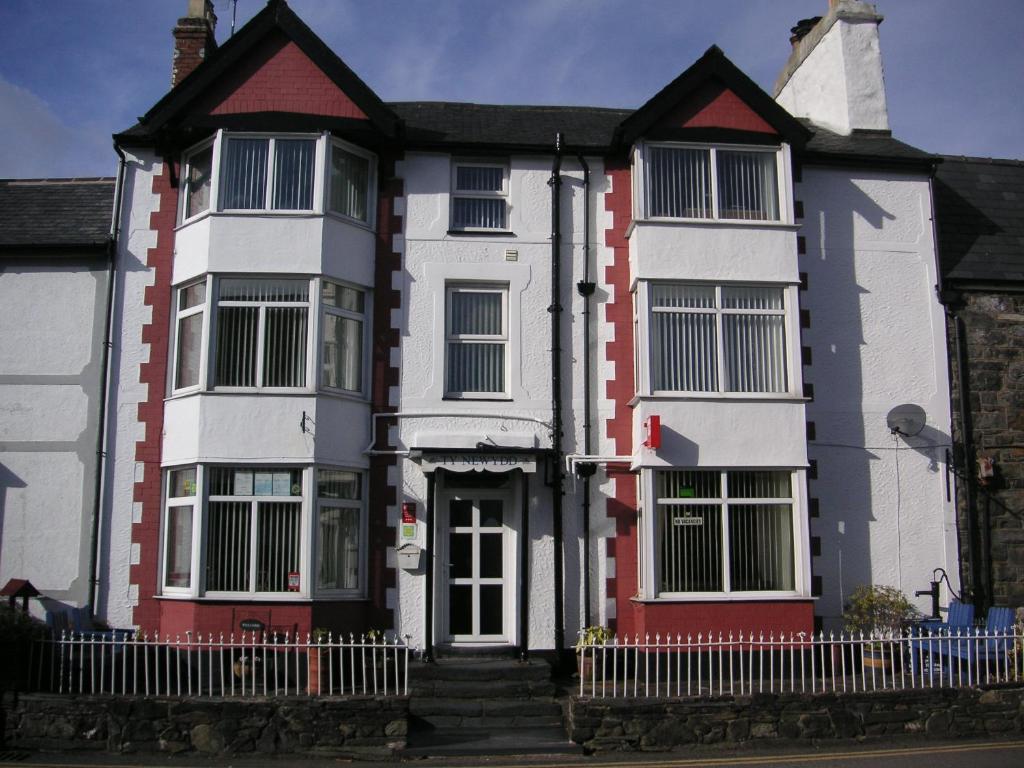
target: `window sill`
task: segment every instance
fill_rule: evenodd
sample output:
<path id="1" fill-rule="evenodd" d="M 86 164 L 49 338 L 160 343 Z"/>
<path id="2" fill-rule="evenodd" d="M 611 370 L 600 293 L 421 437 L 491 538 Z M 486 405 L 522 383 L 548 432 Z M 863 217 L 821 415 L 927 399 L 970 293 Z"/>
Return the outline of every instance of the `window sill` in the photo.
<path id="1" fill-rule="evenodd" d="M 726 602 L 814 602 L 819 598 L 791 593 L 771 593 L 759 592 L 757 593 L 695 593 L 691 595 L 677 595 L 661 596 L 653 598 L 631 597 L 629 601 L 639 604 L 651 604 L 707 603 Z"/>
<path id="2" fill-rule="evenodd" d="M 457 230 L 449 229 L 446 235 L 456 237 L 489 237 L 512 238 L 516 237 L 515 233 L 511 231 L 501 230 Z"/>
<path id="3" fill-rule="evenodd" d="M 758 393 L 685 393 L 665 392 L 652 394 L 637 394 L 626 404 L 630 407 L 634 407 L 642 402 L 747 402 L 772 403 L 805 403 L 810 402 L 811 398 L 784 393 L 780 394 Z"/>
<path id="4" fill-rule="evenodd" d="M 513 398 L 509 396 L 498 395 L 490 396 L 468 396 L 446 395 L 442 397 L 442 401 L 449 402 L 512 402 Z"/>
<path id="5" fill-rule="evenodd" d="M 333 211 L 329 210 L 324 213 L 324 217 L 371 232 L 375 232 L 375 222 L 367 222 Z"/>
<path id="6" fill-rule="evenodd" d="M 725 228 L 734 226 L 741 228 L 762 228 L 774 230 L 793 231 L 799 231 L 802 225 L 798 224 L 779 221 L 747 220 L 737 219 L 699 219 L 677 218 L 639 218 L 632 221 L 633 227 L 648 225 L 655 226 L 687 226 Z"/>
<path id="7" fill-rule="evenodd" d="M 298 593 L 290 593 L 278 596 L 267 594 L 253 595 L 241 593 L 237 595 L 198 596 L 171 594 L 162 594 L 154 595 L 154 599 L 170 601 L 183 601 L 201 603 L 236 603 L 240 602 L 251 603 L 310 603 L 315 602 L 314 598 L 303 596 Z"/>

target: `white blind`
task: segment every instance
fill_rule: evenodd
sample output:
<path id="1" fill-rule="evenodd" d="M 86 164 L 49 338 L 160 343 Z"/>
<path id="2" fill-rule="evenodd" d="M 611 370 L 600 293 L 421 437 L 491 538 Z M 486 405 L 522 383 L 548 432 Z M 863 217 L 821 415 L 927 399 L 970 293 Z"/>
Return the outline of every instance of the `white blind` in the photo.
<path id="1" fill-rule="evenodd" d="M 652 386 L 655 390 L 678 391 L 718 391 L 716 315 L 712 312 L 695 312 L 686 310 L 713 310 L 715 306 L 715 287 L 688 285 L 653 285 L 650 292 L 652 308 Z"/>
<path id="2" fill-rule="evenodd" d="M 722 288 L 722 305 L 727 310 L 741 310 L 740 312 L 723 314 L 724 362 L 727 392 L 787 392 L 786 348 L 785 343 L 785 320 L 783 310 L 783 293 L 782 288 L 743 286 Z"/>
<path id="3" fill-rule="evenodd" d="M 712 214 L 712 196 L 709 149 L 650 147 L 647 156 L 647 215 L 658 217 L 693 218 L 710 218 Z"/>
<path id="4" fill-rule="evenodd" d="M 776 157 L 774 152 L 720 150 L 716 150 L 717 160 L 717 175 L 719 203 L 720 218 L 746 220 L 778 220 Z"/>
<path id="5" fill-rule="evenodd" d="M 255 590 L 261 592 L 288 592 L 288 572 L 299 572 L 299 541 L 301 504 L 291 502 L 260 502 L 257 506 L 257 568 Z"/>
<path id="6" fill-rule="evenodd" d="M 504 391 L 504 345 L 472 342 L 450 342 L 448 350 L 448 389 L 452 392 L 496 393 Z"/>
<path id="7" fill-rule="evenodd" d="M 346 216 L 367 222 L 367 206 L 369 182 L 369 170 L 370 164 L 367 158 L 348 152 L 334 145 L 331 150 L 331 209 Z"/>
<path id="8" fill-rule="evenodd" d="M 251 503 L 242 501 L 210 501 L 206 554 L 206 590 L 211 591 L 249 591 Z"/>
<path id="9" fill-rule="evenodd" d="M 275 163 L 273 208 L 284 210 L 311 210 L 315 159 L 315 142 L 311 140 L 277 139 L 275 143 Z"/>
<path id="10" fill-rule="evenodd" d="M 503 185 L 504 169 L 499 166 L 471 166 L 466 165 L 456 167 L 456 191 L 492 191 L 501 192 Z"/>
<path id="11" fill-rule="evenodd" d="M 499 342 L 488 341 L 488 337 L 504 338 L 504 294 L 497 291 L 484 292 L 480 291 L 456 290 L 449 293 L 448 321 L 449 335 L 447 366 L 448 390 L 452 392 L 504 392 L 505 345 L 503 340 Z"/>
<path id="12" fill-rule="evenodd" d="M 791 475 L 787 472 L 744 471 L 727 473 L 730 499 L 756 499 L 758 503 L 731 503 L 729 509 L 730 577 L 731 587 L 733 591 L 790 590 L 795 589 L 791 489 Z M 768 500 L 782 500 L 786 503 L 768 503 Z"/>
<path id="13" fill-rule="evenodd" d="M 504 180 L 505 170 L 503 166 L 457 165 L 455 175 L 455 189 L 452 198 L 452 226 L 456 229 L 506 229 L 506 201 L 504 197 Z"/>
<path id="14" fill-rule="evenodd" d="M 263 139 L 228 138 L 225 148 L 224 173 L 221 182 L 221 209 L 259 209 L 265 207 L 269 146 L 269 140 Z"/>

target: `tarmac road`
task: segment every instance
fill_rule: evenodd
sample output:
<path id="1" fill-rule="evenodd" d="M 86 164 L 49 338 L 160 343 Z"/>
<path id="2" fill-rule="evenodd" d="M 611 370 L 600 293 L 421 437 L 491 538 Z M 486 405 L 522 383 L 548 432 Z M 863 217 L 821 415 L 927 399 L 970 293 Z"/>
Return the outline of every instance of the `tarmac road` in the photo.
<path id="1" fill-rule="evenodd" d="M 343 766 L 366 768 L 394 765 L 422 768 L 449 766 L 460 768 L 502 768 L 508 766 L 523 766 L 527 768 L 581 768 L 585 766 L 606 766 L 617 768 L 752 768 L 758 766 L 774 768 L 862 768 L 880 766 L 907 768 L 1024 768 L 1024 740 L 984 742 L 967 741 L 915 744 L 830 745 L 825 748 L 797 750 L 779 749 L 723 753 L 722 749 L 706 750 L 701 755 L 691 750 L 676 755 L 631 753 L 599 756 L 518 757 L 423 758 L 382 763 L 299 756 L 228 758 L 175 757 L 131 755 L 118 756 L 84 753 L 30 753 L 0 750 L 0 766 L 6 763 L 44 768 L 200 768 L 207 766 L 222 768 L 339 768 Z"/>

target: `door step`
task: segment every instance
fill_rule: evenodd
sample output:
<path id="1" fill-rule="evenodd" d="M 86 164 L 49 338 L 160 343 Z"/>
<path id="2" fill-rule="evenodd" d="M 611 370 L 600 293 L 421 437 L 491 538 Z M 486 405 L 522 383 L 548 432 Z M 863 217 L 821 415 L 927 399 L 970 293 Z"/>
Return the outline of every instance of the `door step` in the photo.
<path id="1" fill-rule="evenodd" d="M 437 729 L 429 731 L 409 731 L 409 745 L 402 753 L 402 757 L 428 757 L 506 755 L 583 755 L 582 747 L 569 740 L 564 729 L 560 727 L 543 728 Z"/>

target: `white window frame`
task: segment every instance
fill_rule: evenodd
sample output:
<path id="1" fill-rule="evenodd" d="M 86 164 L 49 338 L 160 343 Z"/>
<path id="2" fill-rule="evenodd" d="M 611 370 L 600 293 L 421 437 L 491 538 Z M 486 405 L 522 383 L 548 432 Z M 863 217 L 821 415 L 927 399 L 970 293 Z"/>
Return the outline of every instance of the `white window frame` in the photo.
<path id="1" fill-rule="evenodd" d="M 219 209 L 218 202 L 219 153 L 220 145 L 219 132 L 215 136 L 196 145 L 185 152 L 181 163 L 179 205 L 180 213 L 179 220 L 182 224 L 196 220 Z M 188 212 L 190 193 L 189 179 L 191 172 L 192 158 L 207 149 L 211 150 L 210 182 L 209 201 L 205 209 L 190 216 Z"/>
<path id="2" fill-rule="evenodd" d="M 497 283 L 453 281 L 445 283 L 444 304 L 443 376 L 444 380 L 444 398 L 449 399 L 480 399 L 485 400 L 508 399 L 510 390 L 509 327 L 509 285 Z M 503 373 L 502 390 L 493 392 L 464 392 L 450 389 L 448 377 L 449 348 L 452 344 L 464 344 L 480 343 L 500 343 L 503 347 Z M 498 294 L 502 297 L 502 335 L 471 334 L 452 334 L 451 329 L 451 317 L 452 295 L 459 292 Z"/>
<path id="3" fill-rule="evenodd" d="M 450 230 L 454 232 L 505 232 L 510 230 L 510 218 L 511 208 L 509 200 L 509 166 L 507 162 L 481 160 L 474 160 L 452 159 L 451 178 Z M 499 228 L 485 227 L 455 227 L 455 206 L 454 201 L 458 198 L 499 199 L 504 200 L 504 227 Z M 500 168 L 502 172 L 502 187 L 501 191 L 479 190 L 460 190 L 457 181 L 459 167 Z"/>
<path id="4" fill-rule="evenodd" d="M 326 145 L 323 176 L 324 182 L 324 203 L 323 207 L 326 214 L 368 229 L 374 229 L 376 224 L 377 180 L 377 156 L 373 153 L 337 138 L 332 138 Z M 368 161 L 367 198 L 367 216 L 365 220 L 334 210 L 331 192 L 332 184 L 333 152 L 337 149 L 363 158 Z"/>
<path id="5" fill-rule="evenodd" d="M 255 140 L 267 140 L 268 144 L 266 186 L 264 192 L 263 206 L 256 208 L 228 208 L 224 206 L 221 197 L 221 185 L 215 181 L 217 189 L 216 208 L 219 212 L 252 215 L 286 215 L 323 213 L 323 196 L 321 192 L 324 186 L 324 138 L 322 134 L 311 134 L 305 133 L 287 134 L 222 132 L 217 139 L 221 149 L 217 153 L 217 181 L 223 177 L 227 160 L 226 146 L 232 139 Z M 313 177 L 311 181 L 311 207 L 307 209 L 285 209 L 272 207 L 276 167 L 276 140 L 310 140 L 314 142 L 313 163 Z"/>
<path id="6" fill-rule="evenodd" d="M 204 389 L 207 375 L 207 363 L 209 347 L 210 319 L 209 307 L 211 302 L 211 288 L 209 276 L 204 276 L 174 288 L 174 304 L 175 310 L 171 356 L 171 371 L 170 386 L 172 394 L 180 394 L 197 391 Z M 177 387 L 179 371 L 179 358 L 178 354 L 181 341 L 181 321 L 186 318 L 201 313 L 203 317 L 200 345 L 199 374 L 196 384 L 183 387 Z M 199 284 L 204 285 L 206 290 L 204 301 L 187 309 L 179 309 L 183 292 Z"/>
<path id="7" fill-rule="evenodd" d="M 634 215 L 637 220 L 698 223 L 714 223 L 722 225 L 757 226 L 769 226 L 792 223 L 791 205 L 788 193 L 791 178 L 788 145 L 773 145 L 739 144 L 734 145 L 676 142 L 648 142 L 637 146 L 634 161 L 637 171 L 634 177 L 634 194 L 636 201 Z M 650 170 L 649 151 L 653 148 L 699 150 L 707 152 L 710 171 L 711 201 L 711 217 L 680 217 L 656 216 L 649 214 L 649 180 Z M 733 218 L 725 218 L 720 215 L 719 204 L 717 150 L 743 152 L 758 152 L 775 156 L 777 207 L 779 216 L 774 219 L 763 219 L 749 220 Z"/>
<path id="8" fill-rule="evenodd" d="M 364 599 L 367 593 L 368 541 L 368 531 L 367 498 L 368 488 L 367 473 L 360 469 L 350 467 L 318 465 L 313 468 L 312 476 L 316 485 L 316 499 L 313 526 L 315 540 L 313 561 L 310 574 L 310 586 L 316 596 L 337 599 Z M 322 555 L 322 543 L 320 535 L 320 514 L 323 507 L 338 507 L 355 508 L 359 510 L 357 585 L 354 589 L 339 589 L 321 588 L 318 584 L 319 569 Z M 359 476 L 360 498 L 355 500 L 319 497 L 319 470 L 353 472 Z"/>
<path id="9" fill-rule="evenodd" d="M 211 310 L 206 326 L 210 330 L 207 342 L 209 361 L 209 374 L 210 390 L 220 392 L 245 392 L 290 393 L 315 391 L 317 379 L 310 367 L 319 361 L 319 354 L 312 347 L 317 336 L 315 308 L 318 298 L 319 282 L 305 275 L 289 274 L 278 275 L 245 273 L 233 274 L 226 273 L 216 276 L 212 282 L 213 296 L 209 299 Z M 259 307 L 256 359 L 256 385 L 252 387 L 241 387 L 216 384 L 217 346 L 220 299 L 220 283 L 222 279 L 281 280 L 307 281 L 308 286 L 307 301 L 273 302 L 227 300 L 223 306 L 252 306 Z M 279 308 L 290 307 L 305 307 L 307 312 L 305 371 L 305 385 L 297 387 L 270 387 L 263 385 L 264 375 L 264 351 L 267 307 Z"/>
<path id="10" fill-rule="evenodd" d="M 161 529 L 160 593 L 165 595 L 192 596 L 198 594 L 199 590 L 201 560 L 198 542 L 202 540 L 201 532 L 203 525 L 202 507 L 203 489 L 202 465 L 184 465 L 165 468 L 163 472 L 164 494 L 164 502 Z M 188 587 L 169 586 L 168 581 L 170 561 L 168 549 L 172 539 L 168 528 L 170 521 L 170 511 L 171 507 L 192 507 L 190 565 L 190 583 Z M 191 496 L 171 497 L 170 472 L 194 469 L 196 473 L 194 492 Z"/>
<path id="11" fill-rule="evenodd" d="M 366 288 L 329 277 L 323 277 L 317 281 L 317 299 L 320 309 L 319 317 L 317 370 L 319 388 L 326 392 L 362 398 L 366 396 L 368 371 L 369 367 L 367 351 L 371 339 L 369 331 L 371 312 L 370 293 Z M 327 328 L 326 315 L 332 315 L 358 321 L 361 326 L 361 346 L 359 364 L 358 389 L 352 390 L 330 386 L 324 383 L 323 362 Z M 323 300 L 323 287 L 325 283 L 331 283 L 358 292 L 362 295 L 363 307 L 362 313 L 329 305 Z"/>
<path id="12" fill-rule="evenodd" d="M 311 467 L 300 467 L 293 465 L 268 465 L 240 462 L 226 465 L 216 465 L 220 468 L 271 472 L 298 470 L 301 475 L 303 490 L 300 496 L 251 495 L 215 496 L 210 492 L 209 468 L 214 465 L 207 465 L 204 475 L 202 506 L 203 511 L 200 542 L 201 564 L 201 579 L 192 579 L 200 583 L 201 597 L 216 599 L 251 599 L 281 601 L 292 601 L 312 595 L 309 556 L 310 523 L 309 518 L 310 481 L 316 479 Z M 206 561 L 206 549 L 209 536 L 210 506 L 211 502 L 235 502 L 248 503 L 250 508 L 249 590 L 243 591 L 216 591 L 207 589 Z M 299 549 L 298 562 L 300 586 L 298 591 L 271 592 L 255 590 L 257 574 L 258 504 L 275 503 L 299 503 Z"/>
<path id="13" fill-rule="evenodd" d="M 793 315 L 797 310 L 794 286 L 780 283 L 754 282 L 720 283 L 680 280 L 642 280 L 637 283 L 635 300 L 636 316 L 640 321 L 637 325 L 637 349 L 642 350 L 647 360 L 638 359 L 636 364 L 638 393 L 659 397 L 684 397 L 750 399 L 787 399 L 797 396 L 801 367 L 798 352 L 798 336 L 793 332 L 797 326 Z M 671 313 L 715 314 L 715 339 L 716 369 L 718 387 L 714 390 L 674 390 L 654 389 L 654 359 L 656 354 L 652 319 L 655 312 Z M 761 314 L 783 317 L 784 348 L 783 352 L 786 364 L 786 387 L 782 392 L 760 391 L 731 391 L 725 389 L 726 379 L 724 352 L 723 317 L 730 314 L 737 315 Z M 652 285 L 689 285 L 715 289 L 715 308 L 654 308 L 650 293 Z M 775 288 L 782 291 L 783 305 L 782 310 L 758 310 L 722 308 L 722 289 L 727 287 Z"/>
<path id="14" fill-rule="evenodd" d="M 805 470 L 782 467 L 689 467 L 668 466 L 655 469 L 644 469 L 641 473 L 641 497 L 652 500 L 641 513 L 641 551 L 649 556 L 640 558 L 640 598 L 653 601 L 740 600 L 805 598 L 809 596 L 810 580 L 810 558 L 807 544 L 809 535 L 804 488 Z M 792 537 L 793 577 L 794 588 L 790 590 L 732 591 L 730 581 L 728 508 L 731 503 L 740 506 L 755 504 L 790 504 Z M 661 513 L 660 506 L 666 503 L 676 506 L 707 504 L 720 504 L 722 591 L 690 592 L 659 592 L 661 560 L 658 533 L 658 518 Z M 693 498 L 664 500 L 656 496 L 657 481 L 655 474 L 660 471 L 718 472 L 723 493 L 720 499 Z M 728 498 L 726 473 L 738 471 L 765 472 L 786 472 L 790 474 L 791 499 Z"/>

